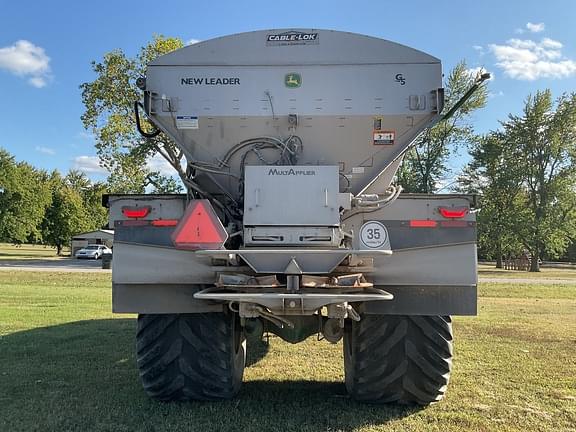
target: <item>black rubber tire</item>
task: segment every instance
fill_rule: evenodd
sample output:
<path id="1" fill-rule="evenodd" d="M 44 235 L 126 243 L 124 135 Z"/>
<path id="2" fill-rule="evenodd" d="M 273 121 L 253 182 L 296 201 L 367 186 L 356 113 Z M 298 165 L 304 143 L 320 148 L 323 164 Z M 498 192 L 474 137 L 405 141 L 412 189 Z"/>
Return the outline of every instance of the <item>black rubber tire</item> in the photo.
<path id="1" fill-rule="evenodd" d="M 344 349 L 345 381 L 348 392 L 355 400 L 372 403 L 390 403 L 426 405 L 439 401 L 444 397 L 451 372 L 453 348 L 452 343 L 453 338 L 451 320 L 450 316 L 412 316 L 366 315 L 358 322 L 347 323 L 344 336 Z"/>
<path id="2" fill-rule="evenodd" d="M 213 400 L 233 398 L 240 390 L 246 358 L 245 340 L 237 314 L 226 313 L 141 315 L 138 316 L 137 348 L 137 362 L 143 387 L 148 395 L 155 399 L 165 401 Z"/>

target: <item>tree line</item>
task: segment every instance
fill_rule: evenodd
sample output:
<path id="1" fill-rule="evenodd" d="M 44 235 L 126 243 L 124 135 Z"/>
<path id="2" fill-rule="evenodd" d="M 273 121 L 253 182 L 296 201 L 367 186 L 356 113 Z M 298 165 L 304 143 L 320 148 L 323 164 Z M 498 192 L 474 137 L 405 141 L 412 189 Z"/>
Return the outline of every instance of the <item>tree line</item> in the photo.
<path id="1" fill-rule="evenodd" d="M 501 123 L 499 129 L 483 134 L 476 134 L 468 123 L 471 112 L 484 106 L 486 102 L 485 94 L 479 93 L 452 121 L 440 123 L 423 136 L 413 149 L 406 154 L 397 176 L 407 192 L 433 193 L 444 190 L 478 195 L 480 204 L 477 217 L 479 254 L 482 258 L 495 259 L 497 267 L 502 268 L 503 261 L 508 257 L 518 258 L 523 255 L 531 258 L 530 271 L 539 271 L 540 262 L 544 259 L 576 260 L 576 93 L 564 94 L 554 99 L 550 90 L 542 90 L 526 97 L 521 115 L 511 114 Z M 443 184 L 449 170 L 447 161 L 462 147 L 467 149 L 470 159 L 447 189 Z M 450 75 L 446 84 L 449 89 L 457 82 L 465 83 L 467 77 L 459 76 L 459 64 Z"/>
<path id="2" fill-rule="evenodd" d="M 72 236 L 81 232 L 96 230 L 105 226 L 107 222 L 107 211 L 101 204 L 101 195 L 107 191 L 106 183 L 93 182 L 82 172 L 72 170 L 63 176 L 57 171 L 48 172 L 34 167 L 26 162 L 17 162 L 14 157 L 5 150 L 0 147 L 0 241 L 16 244 L 28 243 L 43 244 L 56 247 L 58 255 L 62 254 L 63 247 L 69 244 Z"/>
<path id="3" fill-rule="evenodd" d="M 540 259 L 576 256 L 576 166 L 575 162 L 576 152 L 576 95 L 564 94 L 554 100 L 548 89 L 527 97 L 522 114 L 509 116 L 497 130 L 481 135 L 474 132 L 472 114 L 488 103 L 488 88 L 482 87 L 449 118 L 422 134 L 405 156 L 399 168 L 396 179 L 406 192 L 436 193 L 453 191 L 480 195 L 480 209 L 478 214 L 479 250 L 481 257 L 495 259 L 500 267 L 504 257 L 528 254 L 532 257 L 532 271 L 538 271 Z M 134 57 L 128 57 L 120 49 L 107 53 L 101 62 L 92 62 L 95 80 L 81 85 L 83 103 L 86 108 L 82 117 L 85 127 L 95 134 L 97 151 L 105 167 L 114 173 L 109 179 L 111 187 L 133 192 L 141 191 L 146 183 L 159 191 L 177 191 L 179 187 L 173 179 L 144 168 L 146 160 L 160 154 L 183 180 L 187 174 L 182 166 L 183 154 L 169 139 L 161 134 L 152 138 L 145 138 L 136 133 L 131 104 L 140 96 L 135 80 L 145 74 L 146 64 L 156 57 L 182 47 L 181 39 L 156 36 Z M 447 75 L 445 81 L 445 111 L 453 107 L 472 85 L 482 71 L 473 73 L 462 60 Z M 461 153 L 468 154 L 470 160 L 458 174 L 448 166 Z M 144 121 L 144 128 L 151 126 Z"/>
<path id="4" fill-rule="evenodd" d="M 470 152 L 472 159 L 461 174 L 459 183 L 462 191 L 481 194 L 482 206 L 478 216 L 479 244 L 481 252 L 497 260 L 497 265 L 501 267 L 503 258 L 524 251 L 531 255 L 531 271 L 538 271 L 540 259 L 562 257 L 574 243 L 576 232 L 576 93 L 564 94 L 554 99 L 549 89 L 527 96 L 521 115 L 510 114 L 497 130 L 478 137 L 471 146 Z"/>
<path id="5" fill-rule="evenodd" d="M 481 257 L 495 259 L 501 268 L 504 257 L 528 254 L 532 257 L 531 271 L 538 271 L 540 259 L 576 258 L 576 93 L 564 94 L 554 99 L 549 89 L 527 96 L 521 115 L 510 114 L 498 129 L 484 134 L 476 134 L 471 116 L 488 103 L 488 88 L 484 85 L 449 118 L 422 134 L 404 157 L 395 180 L 404 187 L 405 192 L 431 193 L 454 192 L 477 194 L 480 198 L 480 208 L 477 215 L 479 253 Z M 164 135 L 144 137 L 136 132 L 133 103 L 141 97 L 135 81 L 145 74 L 146 64 L 158 56 L 182 47 L 181 39 L 156 36 L 133 58 L 118 50 L 105 54 L 102 61 L 92 63 L 95 79 L 80 86 L 85 109 L 82 119 L 85 127 L 94 134 L 101 165 L 111 173 L 105 183 L 92 183 L 83 173 L 72 171 L 63 177 L 56 172 L 47 173 L 22 162 L 17 163 L 7 152 L 0 150 L 0 241 L 23 242 L 43 242 L 61 249 L 75 233 L 102 227 L 106 221 L 105 209 L 100 206 L 100 197 L 105 190 L 116 193 L 179 192 L 184 190 L 176 179 L 151 168 L 147 161 L 158 154 L 173 167 L 175 176 L 185 179 L 187 175 L 182 151 Z M 445 81 L 445 111 L 453 107 L 477 79 L 480 72 L 472 72 L 463 60 L 447 74 Z M 467 154 L 469 161 L 457 174 L 449 165 L 455 156 Z M 154 130 L 144 117 L 143 129 Z"/>

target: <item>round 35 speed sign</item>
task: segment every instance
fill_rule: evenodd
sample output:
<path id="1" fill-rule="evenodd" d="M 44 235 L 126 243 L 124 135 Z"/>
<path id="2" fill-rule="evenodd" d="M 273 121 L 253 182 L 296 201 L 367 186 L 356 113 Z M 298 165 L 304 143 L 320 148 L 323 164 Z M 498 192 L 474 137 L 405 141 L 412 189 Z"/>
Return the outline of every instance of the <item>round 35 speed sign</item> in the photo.
<path id="1" fill-rule="evenodd" d="M 373 249 L 379 249 L 383 247 L 388 241 L 388 235 L 386 227 L 382 223 L 375 221 L 368 221 L 361 226 L 360 233 L 360 240 L 363 246 Z"/>

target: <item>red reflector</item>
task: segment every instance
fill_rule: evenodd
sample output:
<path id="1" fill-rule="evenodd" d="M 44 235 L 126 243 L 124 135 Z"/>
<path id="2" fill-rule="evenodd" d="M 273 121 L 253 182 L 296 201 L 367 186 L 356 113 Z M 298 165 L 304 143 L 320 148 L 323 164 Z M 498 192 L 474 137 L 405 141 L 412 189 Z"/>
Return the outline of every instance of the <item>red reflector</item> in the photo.
<path id="1" fill-rule="evenodd" d="M 148 215 L 151 209 L 148 205 L 143 207 L 122 207 L 122 213 L 125 217 L 137 219 L 135 218 L 142 218 Z"/>
<path id="2" fill-rule="evenodd" d="M 120 226 L 130 227 L 139 226 L 148 226 L 151 222 L 147 220 L 123 220 L 114 222 Z"/>
<path id="3" fill-rule="evenodd" d="M 465 221 L 451 220 L 447 221 L 441 221 L 440 224 L 441 227 L 454 228 L 465 228 L 469 226 L 469 222 Z"/>
<path id="4" fill-rule="evenodd" d="M 466 207 L 453 208 L 439 207 L 439 211 L 441 215 L 445 218 L 462 218 L 468 213 L 469 209 Z"/>
<path id="5" fill-rule="evenodd" d="M 215 212 L 212 206 L 208 200 L 193 200 L 190 203 L 183 217 L 179 222 L 172 236 L 172 240 L 177 248 L 194 250 L 199 249 L 220 249 L 228 237 L 227 233 Z"/>
<path id="6" fill-rule="evenodd" d="M 433 228 L 437 226 L 437 221 L 431 220 L 410 220 L 410 227 L 424 228 Z"/>
<path id="7" fill-rule="evenodd" d="M 160 219 L 158 220 L 154 220 L 150 223 L 154 226 L 161 227 L 175 226 L 180 222 L 176 219 Z"/>

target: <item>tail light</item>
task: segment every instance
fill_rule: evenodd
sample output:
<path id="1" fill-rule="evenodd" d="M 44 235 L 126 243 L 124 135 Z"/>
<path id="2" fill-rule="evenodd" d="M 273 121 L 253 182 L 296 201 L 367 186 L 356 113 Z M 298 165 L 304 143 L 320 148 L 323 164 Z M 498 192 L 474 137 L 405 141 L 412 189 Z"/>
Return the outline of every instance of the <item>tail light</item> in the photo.
<path id="1" fill-rule="evenodd" d="M 468 212 L 469 212 L 469 208 L 467 207 L 439 207 L 438 209 L 440 213 L 444 218 L 457 219 L 465 217 Z"/>
<path id="2" fill-rule="evenodd" d="M 136 219 L 146 217 L 149 213 L 152 207 L 148 206 L 144 206 L 142 207 L 122 207 L 121 211 L 124 216 L 131 219 Z"/>

